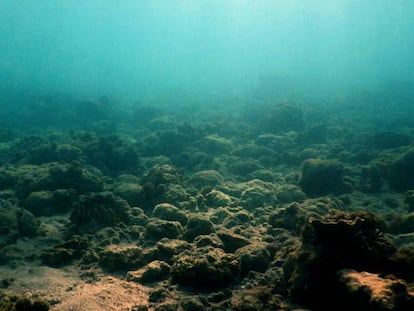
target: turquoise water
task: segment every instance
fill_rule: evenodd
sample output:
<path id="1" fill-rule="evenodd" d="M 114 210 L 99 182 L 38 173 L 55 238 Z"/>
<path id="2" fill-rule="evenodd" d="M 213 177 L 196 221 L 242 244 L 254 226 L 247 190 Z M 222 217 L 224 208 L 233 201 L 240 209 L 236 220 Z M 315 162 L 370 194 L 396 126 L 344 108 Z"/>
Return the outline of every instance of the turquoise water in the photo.
<path id="1" fill-rule="evenodd" d="M 321 94 L 358 87 L 371 87 L 389 81 L 410 82 L 414 81 L 414 2 L 410 0 L 386 1 L 382 0 L 290 1 L 217 0 L 205 1 L 188 0 L 122 1 L 96 0 L 81 1 L 77 0 L 56 1 L 52 0 L 27 1 L 1 0 L 0 5 L 0 81 L 3 89 L 19 91 L 26 90 L 43 93 L 58 92 L 83 96 L 112 96 L 135 99 L 145 95 L 180 93 L 202 96 L 220 93 L 248 93 L 258 85 L 263 77 L 277 76 L 277 80 L 294 85 L 297 91 Z"/>

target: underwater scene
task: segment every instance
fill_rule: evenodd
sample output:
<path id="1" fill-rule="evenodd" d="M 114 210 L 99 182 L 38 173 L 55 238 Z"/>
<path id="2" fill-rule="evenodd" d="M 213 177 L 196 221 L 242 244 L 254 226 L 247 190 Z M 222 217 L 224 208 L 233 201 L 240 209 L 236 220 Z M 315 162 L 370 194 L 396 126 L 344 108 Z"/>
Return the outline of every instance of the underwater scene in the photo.
<path id="1" fill-rule="evenodd" d="M 98 311 L 102 310 L 141 311 L 232 311 L 413 311 L 414 303 L 414 1 L 300 0 L 0 0 L 0 311 Z"/>

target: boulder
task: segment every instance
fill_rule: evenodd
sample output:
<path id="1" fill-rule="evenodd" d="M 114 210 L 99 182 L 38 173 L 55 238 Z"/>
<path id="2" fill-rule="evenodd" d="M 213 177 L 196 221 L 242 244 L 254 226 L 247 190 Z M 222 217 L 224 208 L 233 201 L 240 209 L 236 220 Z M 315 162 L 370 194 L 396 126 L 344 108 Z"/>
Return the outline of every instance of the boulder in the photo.
<path id="1" fill-rule="evenodd" d="M 395 248 L 383 233 L 385 226 L 384 222 L 372 214 L 365 212 L 346 213 L 342 212 L 333 212 L 320 220 L 312 218 L 302 231 L 302 237 L 303 241 L 301 247 L 291 255 L 284 265 L 284 272 L 291 296 L 298 302 L 322 310 L 350 310 L 348 309 L 337 309 L 341 304 L 336 275 L 341 269 L 352 269 L 374 273 L 385 271 L 389 272 L 392 256 L 395 252 Z M 326 297 L 332 298 L 327 301 Z"/>
<path id="2" fill-rule="evenodd" d="M 397 157 L 391 164 L 388 169 L 388 174 L 387 179 L 390 185 L 394 190 L 403 192 L 404 191 L 409 190 L 414 188 L 414 148 L 402 154 Z"/>
<path id="3" fill-rule="evenodd" d="M 408 291 L 407 285 L 403 280 L 390 277 L 383 277 L 377 274 L 366 272 L 358 272 L 354 270 L 343 270 L 338 273 L 339 279 L 339 287 L 342 292 L 342 299 L 338 303 L 342 304 L 341 309 L 367 311 L 409 311 L 414 310 L 414 295 Z"/>
<path id="4" fill-rule="evenodd" d="M 118 225 L 122 222 L 128 225 L 130 213 L 130 205 L 124 200 L 110 192 L 106 191 L 107 192 L 91 193 L 81 196 L 79 200 L 74 204 L 70 219 L 76 230 L 84 232 L 94 232 L 104 227 Z"/>
<path id="5" fill-rule="evenodd" d="M 162 203 L 156 205 L 153 210 L 153 217 L 158 218 L 164 220 L 172 221 L 176 221 L 180 222 L 182 226 L 186 225 L 188 219 L 186 214 L 174 205 L 167 203 Z"/>
<path id="6" fill-rule="evenodd" d="M 302 165 L 302 175 L 299 183 L 303 191 L 308 195 L 313 196 L 317 196 L 331 194 L 341 194 L 353 191 L 351 185 L 345 182 L 343 178 L 343 173 L 344 167 L 342 163 L 336 160 L 312 159 L 305 160 Z"/>
<path id="7" fill-rule="evenodd" d="M 214 291 L 225 287 L 235 280 L 239 272 L 238 263 L 235 256 L 231 254 L 226 254 L 222 249 L 212 248 L 200 248 L 193 252 L 184 252 L 179 255 L 176 261 L 171 268 L 171 274 L 173 282 L 183 286 L 188 286 L 196 290 Z"/>

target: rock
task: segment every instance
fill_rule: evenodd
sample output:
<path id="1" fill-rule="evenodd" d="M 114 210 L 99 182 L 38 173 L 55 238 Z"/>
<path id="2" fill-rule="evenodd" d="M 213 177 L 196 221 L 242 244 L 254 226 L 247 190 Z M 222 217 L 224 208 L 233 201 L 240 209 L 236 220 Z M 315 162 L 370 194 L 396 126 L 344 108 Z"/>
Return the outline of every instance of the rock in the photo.
<path id="1" fill-rule="evenodd" d="M 41 256 L 43 263 L 52 267 L 60 267 L 69 264 L 73 259 L 80 258 L 86 249 L 88 245 L 87 240 L 79 236 L 74 236 L 69 240 L 64 242 L 57 245 L 51 249 L 44 252 Z"/>
<path id="2" fill-rule="evenodd" d="M 229 151 L 233 149 L 233 142 L 229 139 L 215 135 L 210 135 L 205 137 L 201 144 L 200 148 L 208 154 L 219 155 L 219 154 L 228 153 Z"/>
<path id="3" fill-rule="evenodd" d="M 185 213 L 172 204 L 166 203 L 162 203 L 156 205 L 153 210 L 153 217 L 158 218 L 164 220 L 172 221 L 176 221 L 180 222 L 183 226 L 186 224 L 188 219 Z"/>
<path id="4" fill-rule="evenodd" d="M 156 252 L 154 255 L 155 258 L 165 261 L 169 263 L 173 263 L 172 262 L 173 257 L 186 250 L 190 249 L 191 247 L 189 243 L 185 241 L 176 239 L 170 239 L 164 238 L 157 242 L 155 246 L 156 248 Z"/>
<path id="5" fill-rule="evenodd" d="M 240 272 L 242 276 L 246 275 L 251 271 L 265 272 L 269 266 L 271 259 L 271 254 L 269 250 L 269 245 L 266 243 L 260 242 L 255 242 L 238 249 L 235 254 L 239 258 Z"/>
<path id="6" fill-rule="evenodd" d="M 211 234 L 207 235 L 200 235 L 195 238 L 193 242 L 198 248 L 209 246 L 213 247 L 214 248 L 224 248 L 223 242 L 220 239 L 216 234 Z"/>
<path id="7" fill-rule="evenodd" d="M 58 189 L 53 191 L 49 191 L 45 190 L 32 192 L 25 200 L 23 206 L 37 216 L 44 215 L 50 216 L 51 215 L 66 212 L 72 207 L 72 205 L 76 200 L 76 192 L 72 189 Z"/>
<path id="8" fill-rule="evenodd" d="M 409 212 L 411 213 L 403 214 L 398 214 L 394 216 L 391 220 L 389 224 L 389 231 L 394 234 L 400 234 L 409 233 L 414 231 L 414 212 Z"/>
<path id="9" fill-rule="evenodd" d="M 247 180 L 250 180 L 259 179 L 265 182 L 269 182 L 272 183 L 274 182 L 276 178 L 274 173 L 270 170 L 266 169 L 258 169 L 260 170 L 256 170 L 250 173 L 246 176 Z"/>
<path id="10" fill-rule="evenodd" d="M 389 149 L 396 148 L 409 145 L 413 140 L 414 139 L 410 136 L 403 134 L 388 131 L 384 132 L 381 132 L 374 135 L 373 140 L 374 145 L 376 148 L 385 149 Z"/>
<path id="11" fill-rule="evenodd" d="M 288 230 L 296 234 L 299 234 L 301 229 L 306 222 L 309 217 L 309 212 L 304 209 L 300 204 L 295 202 L 279 208 L 271 212 L 269 216 L 269 224 L 276 228 L 283 228 Z"/>
<path id="12" fill-rule="evenodd" d="M 132 207 L 130 210 L 129 215 L 129 223 L 130 227 L 136 225 L 140 226 L 144 226 L 147 224 L 148 218 L 145 214 L 145 212 L 140 208 L 136 207 Z"/>
<path id="13" fill-rule="evenodd" d="M 411 243 L 400 248 L 395 252 L 391 258 L 391 264 L 390 271 L 396 276 L 405 280 L 409 282 L 414 282 L 414 250 Z"/>
<path id="14" fill-rule="evenodd" d="M 216 225 L 218 224 L 222 224 L 225 219 L 234 214 L 226 207 L 217 207 L 219 208 L 215 208 L 210 215 L 209 219 Z"/>
<path id="15" fill-rule="evenodd" d="M 190 149 L 179 154 L 177 160 L 181 167 L 185 167 L 189 170 L 194 171 L 208 170 L 215 166 L 214 159 L 213 155 L 197 150 L 199 149 L 188 148 Z"/>
<path id="16" fill-rule="evenodd" d="M 173 282 L 183 286 L 188 286 L 196 290 L 202 290 L 213 291 L 224 287 L 234 281 L 238 274 L 238 263 L 234 255 L 230 254 L 226 254 L 223 250 L 211 248 L 201 248 L 196 250 L 196 252 L 184 252 L 179 255 L 176 261 L 171 268 L 171 275 Z"/>
<path id="17" fill-rule="evenodd" d="M 166 299 L 171 297 L 171 294 L 169 290 L 164 287 L 160 287 L 156 288 L 149 293 L 148 301 L 150 302 L 157 303 L 164 302 Z M 159 304 L 156 306 L 160 306 Z M 173 309 L 176 310 L 176 309 L 177 308 Z"/>
<path id="18" fill-rule="evenodd" d="M 129 223 L 130 207 L 126 201 L 114 195 L 113 193 L 106 191 L 107 192 L 91 193 L 80 197 L 80 200 L 74 204 L 70 219 L 76 230 L 83 232 L 94 232 L 104 227 L 119 225 L 121 222 L 127 224 Z"/>
<path id="19" fill-rule="evenodd" d="M 412 148 L 406 152 L 396 158 L 391 164 L 388 169 L 388 174 L 387 179 L 391 187 L 397 191 L 403 192 L 404 191 L 409 190 L 414 188 L 414 149 Z"/>
<path id="20" fill-rule="evenodd" d="M 222 229 L 217 232 L 218 236 L 223 243 L 224 245 L 224 250 L 228 253 L 233 253 L 240 248 L 245 246 L 249 244 L 250 243 L 248 239 L 247 239 L 241 235 L 237 234 L 230 230 L 226 230 Z"/>
<path id="21" fill-rule="evenodd" d="M 336 278 L 337 271 L 344 269 L 354 269 L 358 271 L 367 271 L 374 272 L 388 271 L 391 264 L 390 260 L 396 249 L 385 237 L 383 233 L 385 226 L 384 222 L 372 214 L 365 212 L 344 213 L 340 212 L 332 212 L 321 220 L 311 219 L 302 231 L 302 247 L 291 255 L 284 265 L 284 271 L 290 293 L 297 302 L 323 310 L 332 310 L 332 303 L 338 296 Z M 326 297 L 333 299 L 328 301 Z"/>
<path id="22" fill-rule="evenodd" d="M 68 164 L 52 162 L 52 163 L 43 164 L 38 166 L 26 165 L 19 166 L 17 171 L 18 177 L 13 188 L 16 190 L 16 194 L 21 200 L 25 200 L 32 192 L 49 190 L 52 191 L 59 189 L 73 189 L 78 194 L 84 194 L 90 192 L 100 192 L 103 188 L 103 184 L 100 171 L 89 168 L 82 168 L 80 164 L 76 162 Z"/>
<path id="23" fill-rule="evenodd" d="M 302 175 L 300 181 L 300 185 L 303 191 L 308 195 L 317 196 L 329 194 L 339 194 L 351 192 L 352 188 L 349 184 L 345 183 L 342 177 L 344 167 L 343 164 L 336 160 L 310 159 L 303 162 L 302 169 Z"/>
<path id="24" fill-rule="evenodd" d="M 156 205 L 162 203 L 169 203 L 173 205 L 181 207 L 182 203 L 189 200 L 189 196 L 181 184 L 180 177 L 175 168 L 170 165 L 157 165 L 151 169 L 145 178 L 143 188 L 145 196 L 145 203 L 144 207 L 147 209 L 152 209 Z"/>
<path id="25" fill-rule="evenodd" d="M 408 211 L 410 212 L 414 212 L 414 190 L 408 190 L 404 195 L 404 202 L 407 206 Z"/>
<path id="26" fill-rule="evenodd" d="M 46 311 L 50 309 L 49 303 L 39 298 L 33 299 L 28 298 L 19 296 L 7 297 L 0 297 L 0 309 L 5 311 L 9 310 L 22 311 Z"/>
<path id="27" fill-rule="evenodd" d="M 273 205 L 277 203 L 276 189 L 272 183 L 264 182 L 260 180 L 256 179 L 257 180 L 252 180 L 247 182 L 242 185 L 244 189 L 241 194 L 242 205 L 248 210 L 253 210 L 258 207 L 269 205 Z"/>
<path id="28" fill-rule="evenodd" d="M 297 138 L 297 142 L 300 144 L 306 144 L 304 145 L 315 144 L 322 144 L 326 142 L 327 138 L 328 132 L 326 124 L 319 124 L 306 128 L 304 131 L 300 132 Z"/>
<path id="29" fill-rule="evenodd" d="M 147 283 L 156 282 L 161 280 L 165 278 L 169 275 L 170 267 L 166 262 L 158 260 L 149 263 L 140 269 L 138 270 L 128 272 L 126 277 L 128 281 L 132 281 L 142 283 Z"/>
<path id="30" fill-rule="evenodd" d="M 239 144 L 233 151 L 232 149 L 231 155 L 243 158 L 247 158 L 258 159 L 264 156 L 274 156 L 274 155 L 273 151 L 269 148 L 265 146 L 258 144 L 250 143 L 246 143 L 248 144 Z"/>
<path id="31" fill-rule="evenodd" d="M 145 201 L 145 197 L 144 193 L 143 188 L 140 184 L 136 183 L 126 182 L 121 182 L 123 183 L 119 183 L 115 186 L 114 193 L 120 197 L 125 200 L 132 206 L 137 206 L 141 205 Z"/>
<path id="32" fill-rule="evenodd" d="M 94 141 L 88 144 L 88 146 L 84 148 L 84 153 L 86 154 L 88 162 L 96 166 L 104 172 L 109 175 L 115 176 L 121 172 L 130 172 L 137 173 L 139 168 L 139 159 L 138 154 L 134 146 L 127 144 L 120 135 L 114 134 L 108 135 L 100 136 L 97 141 Z"/>
<path id="33" fill-rule="evenodd" d="M 163 238 L 175 239 L 180 236 L 183 232 L 183 228 L 178 221 L 170 221 L 158 219 L 151 219 L 147 224 L 145 231 L 145 240 L 152 240 L 157 241 Z"/>
<path id="34" fill-rule="evenodd" d="M 352 270 L 342 270 L 339 274 L 339 285 L 342 290 L 342 299 L 332 304 L 332 307 L 336 309 L 338 304 L 340 310 L 382 311 L 409 311 L 414 310 L 414 296 L 407 290 L 407 285 L 403 280 L 392 278 L 382 277 L 377 274 L 365 272 L 359 272 Z"/>
<path id="35" fill-rule="evenodd" d="M 141 247 L 133 244 L 129 244 L 125 245 L 109 245 L 99 254 L 100 258 L 99 262 L 102 267 L 110 271 L 125 270 L 129 270 L 137 268 L 143 264 L 144 253 Z"/>
<path id="36" fill-rule="evenodd" d="M 184 299 L 181 303 L 181 307 L 183 310 L 184 311 L 202 311 L 206 310 L 206 306 L 202 303 L 198 297 L 190 297 L 186 299 Z"/>
<path id="37" fill-rule="evenodd" d="M 18 238 L 19 234 L 19 230 L 17 222 L 17 209 L 12 206 L 8 207 L 2 207 L 0 210 L 0 248 L 1 248 L 14 241 Z"/>
<path id="38" fill-rule="evenodd" d="M 103 188 L 103 183 L 101 173 L 99 170 L 95 170 L 87 168 L 83 168 L 80 163 L 76 162 L 72 162 L 70 165 L 66 165 L 51 163 L 48 169 L 49 177 L 46 181 L 47 181 L 47 190 L 64 189 L 74 189 L 77 193 L 82 194 L 93 192 L 100 192 Z"/>
<path id="39" fill-rule="evenodd" d="M 241 290 L 237 290 L 233 291 L 232 296 L 230 300 L 231 304 L 231 310 L 246 310 L 251 311 L 274 310 L 280 310 L 303 311 L 309 311 L 311 310 L 298 309 L 294 309 L 288 308 L 288 304 L 281 299 L 280 295 L 275 294 L 272 292 L 270 287 L 262 286 L 258 286 L 253 288 L 244 288 Z"/>
<path id="40" fill-rule="evenodd" d="M 224 193 L 218 190 L 213 189 L 205 195 L 205 202 L 208 207 L 219 207 L 228 206 L 232 205 L 233 200 L 231 196 Z"/>
<path id="41" fill-rule="evenodd" d="M 285 184 L 279 188 L 277 195 L 277 199 L 280 204 L 284 204 L 294 202 L 298 202 L 302 201 L 306 199 L 306 195 L 305 194 L 301 189 L 301 188 L 295 185 L 291 184 Z"/>
<path id="42" fill-rule="evenodd" d="M 383 160 L 378 160 L 376 159 L 372 161 L 367 165 L 362 168 L 362 174 L 364 181 L 361 187 L 363 191 L 368 192 L 378 192 L 383 188 L 385 181 L 388 177 L 388 171 L 389 163 Z"/>
<path id="43" fill-rule="evenodd" d="M 185 240 L 190 241 L 190 242 L 194 240 L 194 238 L 200 235 L 207 235 L 213 233 L 215 233 L 215 229 L 214 225 L 209 219 L 201 217 L 202 216 L 191 216 L 188 221 L 185 229 L 184 236 Z"/>
<path id="44" fill-rule="evenodd" d="M 41 224 L 40 220 L 35 217 L 32 213 L 23 209 L 17 212 L 17 224 L 19 232 L 22 236 L 33 237 L 40 233 L 40 224 Z"/>
<path id="45" fill-rule="evenodd" d="M 254 159 L 250 158 L 241 158 L 233 160 L 229 166 L 230 171 L 234 174 L 240 176 L 246 176 L 252 173 L 253 172 L 264 169 L 264 168 L 260 163 L 260 162 Z"/>
<path id="46" fill-rule="evenodd" d="M 224 181 L 223 177 L 220 174 L 220 173 L 214 170 L 203 170 L 205 171 L 200 171 L 192 175 L 191 180 L 190 178 L 190 183 L 200 189 L 204 187 L 209 186 L 214 187 L 223 183 Z"/>
<path id="47" fill-rule="evenodd" d="M 265 130 L 270 133 L 276 133 L 290 131 L 297 131 L 301 130 L 305 127 L 305 123 L 303 117 L 303 111 L 299 108 L 289 103 L 284 103 L 275 106 L 269 111 L 262 121 L 261 127 L 262 125 Z"/>
<path id="48" fill-rule="evenodd" d="M 242 207 L 241 209 L 232 213 L 225 218 L 223 222 L 224 227 L 229 229 L 238 226 L 247 226 L 253 219 L 253 215 L 244 209 Z"/>

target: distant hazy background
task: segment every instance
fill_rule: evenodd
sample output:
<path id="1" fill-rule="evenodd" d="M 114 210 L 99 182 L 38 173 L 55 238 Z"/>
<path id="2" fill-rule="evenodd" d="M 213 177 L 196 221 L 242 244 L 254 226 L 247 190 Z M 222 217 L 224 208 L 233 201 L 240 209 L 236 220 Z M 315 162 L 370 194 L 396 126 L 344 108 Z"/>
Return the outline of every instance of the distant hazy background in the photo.
<path id="1" fill-rule="evenodd" d="M 338 88 L 374 84 L 385 81 L 414 81 L 414 0 L 177 0 L 0 0 L 0 85 L 3 90 L 45 92 L 61 92 L 84 96 L 98 96 L 103 95 L 135 98 L 145 94 L 172 92 L 199 94 L 242 92 L 257 85 L 263 76 L 274 75 L 287 78 L 298 86 L 321 93 Z"/>

